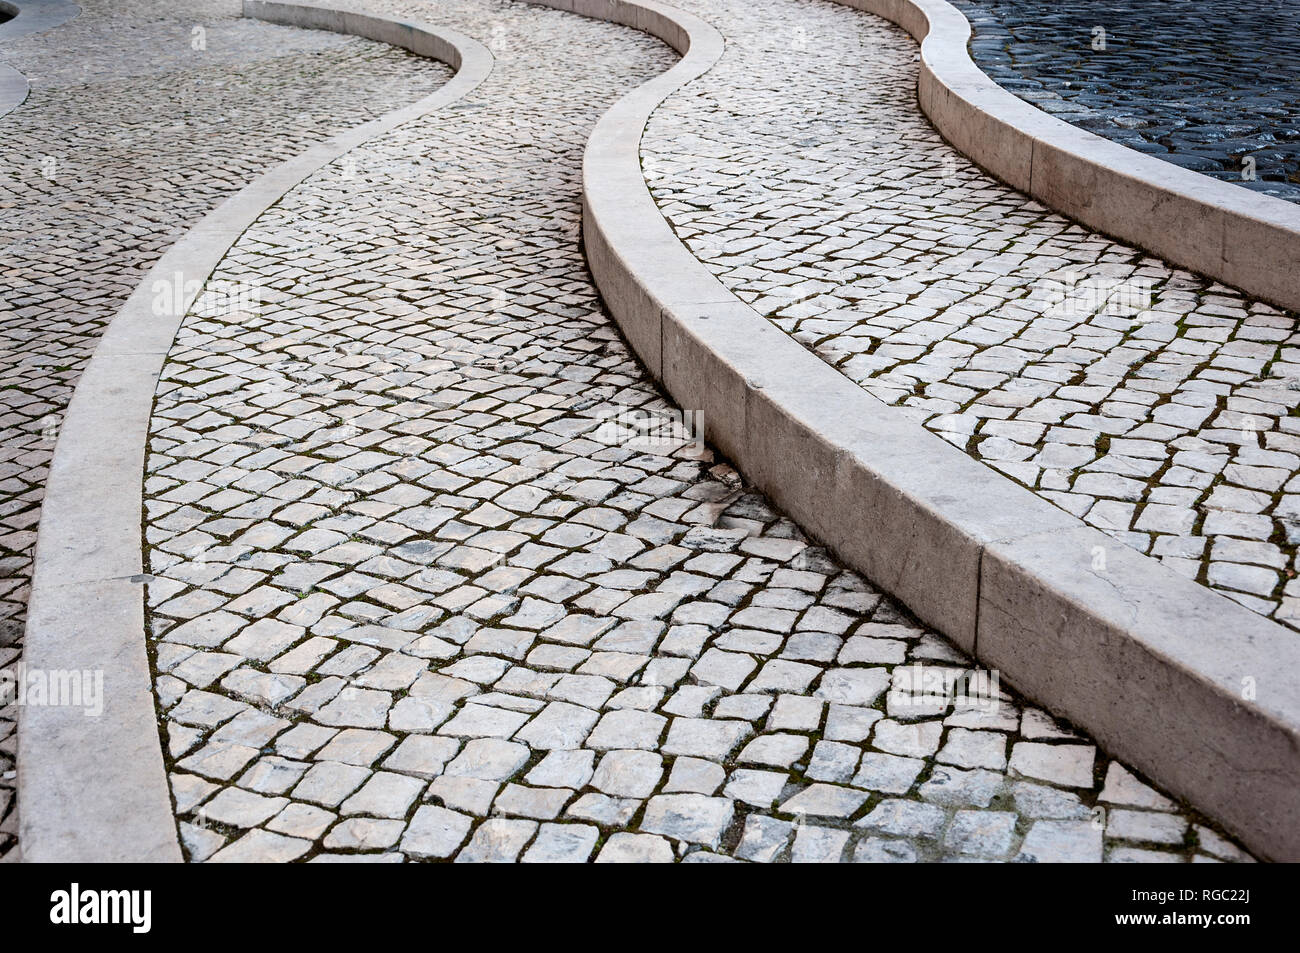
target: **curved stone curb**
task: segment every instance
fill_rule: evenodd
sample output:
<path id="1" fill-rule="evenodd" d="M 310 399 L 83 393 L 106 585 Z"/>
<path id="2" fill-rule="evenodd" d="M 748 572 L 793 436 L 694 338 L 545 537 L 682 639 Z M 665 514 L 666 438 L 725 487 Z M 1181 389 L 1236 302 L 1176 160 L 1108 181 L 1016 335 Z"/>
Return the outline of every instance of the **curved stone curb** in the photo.
<path id="1" fill-rule="evenodd" d="M 590 268 L 610 311 L 645 364 L 682 407 L 701 411 L 707 437 L 804 528 L 1034 700 L 1089 730 L 1103 746 L 1223 823 L 1260 855 L 1300 860 L 1300 640 L 1284 628 L 1141 555 L 990 469 L 869 395 L 731 294 L 677 239 L 655 204 L 640 172 L 639 143 L 646 119 L 669 93 L 707 70 L 722 52 L 722 37 L 703 21 L 651 0 L 576 0 L 546 4 L 641 26 L 688 53 L 676 67 L 625 96 L 600 120 L 584 160 L 584 240 Z"/>
<path id="2" fill-rule="evenodd" d="M 272 169 L 216 208 L 162 256 L 111 322 L 78 384 L 63 421 L 50 470 L 37 541 L 24 652 L 25 671 L 102 671 L 104 708 L 101 717 L 86 717 L 80 707 L 21 707 L 18 770 L 21 844 L 25 861 L 179 861 L 181 857 L 161 750 L 145 638 L 142 550 L 143 465 L 153 396 L 168 350 L 198 290 L 243 231 L 293 186 L 360 144 L 465 96 L 489 75 L 494 60 L 483 45 L 454 31 L 329 8 L 244 0 L 244 15 L 286 25 L 332 30 L 388 43 L 449 64 L 457 74 L 432 95 L 339 135 Z M 156 310 L 157 284 L 171 290 L 180 275 L 185 292 Z"/>
<path id="3" fill-rule="evenodd" d="M 14 14 L 13 18 L 0 25 L 0 42 L 52 29 L 72 19 L 81 13 L 81 7 L 67 0 L 0 0 L 0 8 Z"/>
<path id="4" fill-rule="evenodd" d="M 81 11 L 80 7 L 66 0 L 24 0 L 21 6 L 7 0 L 0 0 L 0 10 L 13 14 L 13 18 L 0 25 L 0 42 L 51 29 L 77 16 Z M 24 102 L 29 92 L 29 85 L 21 72 L 0 63 L 0 118 Z"/>
<path id="5" fill-rule="evenodd" d="M 0 64 L 0 119 L 23 103 L 29 92 L 29 86 L 24 76 L 19 72 L 11 67 Z"/>
<path id="6" fill-rule="evenodd" d="M 1139 246 L 1177 265 L 1212 277 L 1273 304 L 1300 311 L 1300 205 L 1244 189 L 1180 167 L 1095 135 L 1038 109 L 998 85 L 977 67 L 967 52 L 972 28 L 963 14 L 945 0 L 833 0 L 843 5 L 876 14 L 900 26 L 922 44 L 918 96 L 921 109 L 949 143 L 1002 181 L 1094 229 Z"/>

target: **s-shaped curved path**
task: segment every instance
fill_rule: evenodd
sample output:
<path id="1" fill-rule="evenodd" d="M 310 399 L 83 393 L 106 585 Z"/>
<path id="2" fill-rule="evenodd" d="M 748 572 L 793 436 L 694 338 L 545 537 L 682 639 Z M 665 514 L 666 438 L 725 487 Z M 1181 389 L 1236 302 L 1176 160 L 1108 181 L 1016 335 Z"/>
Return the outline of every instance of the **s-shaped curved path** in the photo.
<path id="1" fill-rule="evenodd" d="M 103 329 L 155 260 L 203 214 L 267 168 L 350 126 L 409 102 L 444 83 L 451 72 L 440 64 L 356 38 L 282 28 L 240 18 L 238 0 L 84 0 L 77 18 L 44 32 L 9 38 L 0 26 L 0 60 L 23 75 L 32 88 L 23 103 L 0 118 L 0 563 L 0 674 L 13 677 L 21 655 L 32 555 L 48 469 L 65 406 Z M 0 855 L 16 860 L 15 706 L 0 705 Z"/>
<path id="2" fill-rule="evenodd" d="M 619 95 L 673 63 L 658 43 L 630 30 L 512 2 L 473 0 L 452 6 L 368 3 L 475 36 L 495 55 L 493 74 L 465 99 L 365 144 L 289 191 L 234 243 L 210 286 L 258 288 L 256 307 L 209 293 L 184 321 L 157 388 L 145 481 L 149 647 L 172 800 L 184 855 L 191 860 L 887 860 L 974 858 L 1052 861 L 1244 859 L 1239 849 L 1045 713 L 1001 691 L 984 707 L 959 706 L 903 679 L 917 664 L 947 680 L 971 671 L 963 656 L 813 544 L 723 462 L 666 427 L 661 441 L 629 442 L 609 422 L 672 412 L 622 341 L 596 295 L 577 244 L 581 156 L 593 123 Z"/>

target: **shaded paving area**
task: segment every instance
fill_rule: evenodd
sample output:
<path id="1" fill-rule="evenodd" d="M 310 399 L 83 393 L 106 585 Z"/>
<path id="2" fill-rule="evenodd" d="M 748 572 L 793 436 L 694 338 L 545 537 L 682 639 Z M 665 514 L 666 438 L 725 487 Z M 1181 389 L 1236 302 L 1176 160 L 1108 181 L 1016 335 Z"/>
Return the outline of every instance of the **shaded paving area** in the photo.
<path id="1" fill-rule="evenodd" d="M 243 309 L 215 291 L 186 319 L 159 385 L 146 469 L 149 641 L 169 775 L 183 845 L 189 860 L 578 861 L 1248 860 L 1239 849 L 1066 726 L 972 670 L 970 661 L 817 546 L 705 447 L 670 426 L 674 415 L 602 309 L 578 245 L 582 149 L 597 118 L 621 93 L 670 66 L 674 55 L 642 33 L 508 1 L 476 0 L 421 13 L 490 44 L 498 62 L 486 82 L 453 107 L 362 146 L 291 191 L 238 240 L 211 283 L 261 286 L 263 305 Z M 653 437 L 637 433 L 653 414 L 664 426 Z M 415 3 L 369 7 L 420 12 Z"/>
<path id="2" fill-rule="evenodd" d="M 79 17 L 52 30 L 0 44 L 0 61 L 24 73 L 32 88 L 27 101 L 0 120 L 0 568 L 0 667 L 12 671 L 20 656 L 30 568 L 45 478 L 64 408 L 101 332 L 156 259 L 207 211 L 265 170 L 332 134 L 414 101 L 447 81 L 449 69 L 380 44 L 324 33 L 292 30 L 240 18 L 237 0 L 85 0 Z M 0 708 L 0 855 L 15 845 L 15 708 Z"/>
<path id="3" fill-rule="evenodd" d="M 1295 0 L 1241 0 L 1229 4 L 1193 0 L 951 0 L 972 21 L 972 58 L 995 82 L 1038 107 L 1084 129 L 1192 170 L 1292 202 L 1300 202 L 1300 3 Z"/>

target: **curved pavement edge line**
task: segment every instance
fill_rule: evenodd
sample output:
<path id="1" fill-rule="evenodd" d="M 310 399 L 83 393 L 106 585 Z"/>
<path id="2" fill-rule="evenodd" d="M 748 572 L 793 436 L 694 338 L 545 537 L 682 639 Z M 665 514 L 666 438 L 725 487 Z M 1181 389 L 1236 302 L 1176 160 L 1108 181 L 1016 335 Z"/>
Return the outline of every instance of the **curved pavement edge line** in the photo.
<path id="1" fill-rule="evenodd" d="M 1028 696 L 1092 733 L 1100 743 L 1229 828 L 1256 852 L 1270 859 L 1300 860 L 1300 640 L 1288 630 L 1138 553 L 1009 480 L 878 401 L 732 295 L 677 239 L 648 192 L 640 167 L 639 141 L 650 114 L 672 91 L 706 72 L 722 53 L 722 36 L 702 20 L 651 0 L 540 0 L 545 5 L 640 26 L 687 53 L 676 67 L 628 94 L 601 117 L 584 158 L 584 243 L 589 265 L 607 306 L 638 355 L 681 407 L 700 412 L 707 437 L 810 533 Z"/>
<path id="2" fill-rule="evenodd" d="M 18 779 L 21 850 L 26 862 L 181 861 L 181 854 L 163 762 L 145 639 L 142 550 L 143 468 L 149 419 L 157 381 L 175 335 L 204 282 L 239 236 L 259 215 L 309 175 L 369 139 L 465 96 L 490 74 L 494 60 L 485 46 L 455 31 L 324 7 L 244 0 L 243 15 L 279 24 L 358 35 L 447 63 L 456 75 L 431 95 L 332 138 L 271 169 L 217 207 L 161 257 L 109 325 L 76 388 L 63 421 L 50 470 L 36 547 L 23 662 L 25 673 L 102 672 L 103 714 L 87 718 L 82 707 L 20 707 Z M 156 285 L 181 290 L 158 306 Z"/>
<path id="3" fill-rule="evenodd" d="M 69 0 L 0 0 L 0 8 L 14 15 L 11 19 L 0 25 L 0 42 L 52 29 L 78 16 L 81 12 L 81 7 Z"/>
<path id="4" fill-rule="evenodd" d="M 16 0 L 0 0 L 0 9 L 11 14 L 13 18 L 0 25 L 0 42 L 48 30 L 67 22 L 80 14 L 81 8 L 68 0 L 24 0 L 20 6 Z M 29 92 L 29 85 L 20 71 L 0 63 L 0 118 L 24 102 Z"/>
<path id="5" fill-rule="evenodd" d="M 29 86 L 23 74 L 8 66 L 0 64 L 0 119 L 24 102 L 29 92 Z"/>
<path id="6" fill-rule="evenodd" d="M 1272 304 L 1300 311 L 1300 206 L 1222 182 L 1115 143 L 1040 110 L 1000 86 L 975 65 L 967 50 L 972 31 L 967 17 L 945 0 L 832 0 L 837 3 L 880 16 L 900 26 L 922 45 L 918 95 L 920 108 L 949 143 L 994 176 L 1052 208 L 1099 231 L 1138 246 L 1180 266 L 1214 278 Z"/>

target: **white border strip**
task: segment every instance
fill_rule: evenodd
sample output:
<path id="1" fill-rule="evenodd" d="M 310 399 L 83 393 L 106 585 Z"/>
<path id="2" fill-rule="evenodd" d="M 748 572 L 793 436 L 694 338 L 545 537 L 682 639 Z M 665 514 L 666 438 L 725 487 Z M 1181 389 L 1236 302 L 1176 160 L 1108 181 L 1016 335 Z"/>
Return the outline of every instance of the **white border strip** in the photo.
<path id="1" fill-rule="evenodd" d="M 81 13 L 81 8 L 68 0 L 6 0 L 0 0 L 0 7 L 14 14 L 12 18 L 0 25 L 0 42 L 48 30 L 69 21 Z"/>
<path id="2" fill-rule="evenodd" d="M 0 25 L 0 43 L 53 28 L 62 24 L 75 17 L 81 12 L 81 8 L 68 0 L 24 0 L 21 6 L 10 0 L 0 0 L 0 9 L 13 14 L 13 18 Z M 0 63 L 0 119 L 23 103 L 29 94 L 29 83 L 20 71 Z"/>
<path id="3" fill-rule="evenodd" d="M 0 63 L 0 119 L 12 111 L 25 101 L 29 92 L 29 85 L 22 73 L 8 66 Z"/>
<path id="4" fill-rule="evenodd" d="M 339 135 L 272 169 L 217 207 L 160 258 L 110 324 L 80 380 L 65 414 L 47 483 L 37 544 L 24 652 L 27 671 L 103 671 L 105 708 L 100 718 L 86 718 L 78 707 L 21 707 L 18 769 L 21 847 L 24 860 L 40 862 L 180 861 L 176 825 L 163 760 L 145 640 L 142 551 L 143 468 L 152 401 L 165 358 L 195 294 L 164 314 L 155 313 L 153 283 L 183 275 L 187 289 L 203 283 L 244 230 L 283 195 L 319 169 L 365 141 L 447 105 L 471 92 L 491 73 L 493 59 L 485 46 L 454 31 L 329 8 L 244 0 L 244 15 L 271 22 L 363 36 L 445 62 L 458 72 L 432 95 Z"/>
<path id="5" fill-rule="evenodd" d="M 702 411 L 708 437 L 805 529 L 1031 698 L 1087 729 L 1104 747 L 1219 820 L 1265 858 L 1300 860 L 1300 637 L 1129 548 L 1016 484 L 879 402 L 736 298 L 677 240 L 649 193 L 640 169 L 639 143 L 647 118 L 669 93 L 708 70 L 723 52 L 721 35 L 702 20 L 652 0 L 545 0 L 545 5 L 639 26 L 687 53 L 677 66 L 628 94 L 603 116 L 591 137 L 584 160 L 584 239 L 589 264 L 605 302 L 638 355 L 681 407 Z"/>

